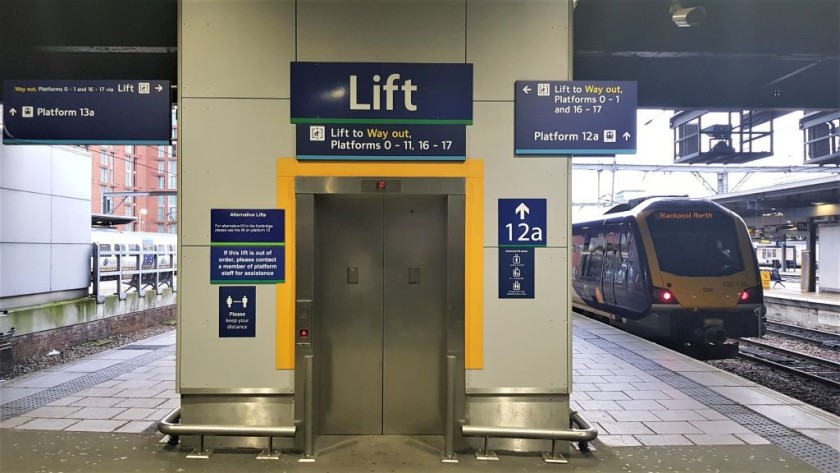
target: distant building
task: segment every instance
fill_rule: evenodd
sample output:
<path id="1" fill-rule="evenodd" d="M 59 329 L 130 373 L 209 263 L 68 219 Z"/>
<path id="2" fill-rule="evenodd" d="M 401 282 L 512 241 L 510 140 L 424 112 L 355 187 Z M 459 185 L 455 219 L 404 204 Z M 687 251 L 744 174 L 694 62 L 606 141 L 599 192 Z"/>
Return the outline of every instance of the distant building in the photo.
<path id="1" fill-rule="evenodd" d="M 177 166 L 176 145 L 162 146 L 110 145 L 94 145 L 89 147 L 92 157 L 92 213 L 123 215 L 137 217 L 136 222 L 125 225 L 125 231 L 139 231 L 165 233 L 177 233 L 177 197 L 173 195 L 169 196 L 106 196 L 106 192 L 142 192 L 177 189 Z"/>

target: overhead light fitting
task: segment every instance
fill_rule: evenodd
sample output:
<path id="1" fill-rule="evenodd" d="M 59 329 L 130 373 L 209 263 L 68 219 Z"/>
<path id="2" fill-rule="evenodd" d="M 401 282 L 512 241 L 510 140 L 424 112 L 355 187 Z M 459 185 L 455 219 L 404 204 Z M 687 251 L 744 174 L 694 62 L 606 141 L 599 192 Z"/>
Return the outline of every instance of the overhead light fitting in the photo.
<path id="1" fill-rule="evenodd" d="M 672 21 L 679 27 L 687 27 L 698 26 L 702 24 L 706 17 L 706 12 L 705 8 L 697 6 L 695 7 L 683 7 L 679 0 L 674 0 L 671 5 L 670 12 L 672 16 Z"/>

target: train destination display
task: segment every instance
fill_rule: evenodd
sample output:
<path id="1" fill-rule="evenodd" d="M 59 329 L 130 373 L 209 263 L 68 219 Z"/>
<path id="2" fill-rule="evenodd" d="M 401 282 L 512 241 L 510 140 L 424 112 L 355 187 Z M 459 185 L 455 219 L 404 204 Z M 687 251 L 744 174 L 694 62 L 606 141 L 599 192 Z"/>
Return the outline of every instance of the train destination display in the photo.
<path id="1" fill-rule="evenodd" d="M 4 106 L 3 144 L 66 144 L 70 145 L 99 144 L 135 144 L 152 145 L 169 144 L 172 133 L 170 93 L 170 81 L 152 80 L 128 80 L 124 81 L 100 80 L 62 81 L 48 80 L 19 80 L 3 82 Z"/>
<path id="2" fill-rule="evenodd" d="M 291 122 L 296 125 L 296 157 L 302 160 L 374 160 L 463 161 L 466 157 L 466 125 L 472 124 L 472 64 L 402 63 L 335 63 L 291 62 Z"/>
<path id="3" fill-rule="evenodd" d="M 637 83 L 633 81 L 515 81 L 515 154 L 526 156 L 635 154 L 636 150 Z"/>
<path id="4" fill-rule="evenodd" d="M 211 284 L 227 283 L 236 284 L 268 284 L 285 282 L 285 211 L 281 209 L 211 209 L 211 253 L 210 264 Z"/>

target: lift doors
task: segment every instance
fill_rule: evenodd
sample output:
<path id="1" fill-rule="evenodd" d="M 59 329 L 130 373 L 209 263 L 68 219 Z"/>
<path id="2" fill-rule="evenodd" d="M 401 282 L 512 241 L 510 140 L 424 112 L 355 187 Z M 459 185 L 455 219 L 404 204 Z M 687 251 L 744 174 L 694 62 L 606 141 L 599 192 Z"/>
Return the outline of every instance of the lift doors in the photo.
<path id="1" fill-rule="evenodd" d="M 312 194 L 312 291 L 311 349 L 315 362 L 315 425 L 319 434 L 442 434 L 444 422 L 445 357 L 453 348 L 451 338 L 463 339 L 463 310 L 454 318 L 448 307 L 451 296 L 449 253 L 456 251 L 455 259 L 463 262 L 463 196 L 456 196 L 453 203 L 447 194 L 357 194 Z M 461 229 L 454 231 L 459 244 L 450 244 L 451 208 L 459 203 Z M 458 282 L 463 283 L 462 267 Z M 452 323 L 458 316 L 462 323 Z"/>

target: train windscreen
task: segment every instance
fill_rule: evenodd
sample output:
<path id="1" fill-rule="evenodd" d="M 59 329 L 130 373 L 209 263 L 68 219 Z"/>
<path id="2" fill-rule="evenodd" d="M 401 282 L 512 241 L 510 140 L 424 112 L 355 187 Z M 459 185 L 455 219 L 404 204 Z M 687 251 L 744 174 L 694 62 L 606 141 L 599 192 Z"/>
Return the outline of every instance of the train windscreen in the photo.
<path id="1" fill-rule="evenodd" d="M 709 277 L 730 275 L 744 270 L 743 259 L 739 249 L 737 232 L 732 218 L 724 213 L 706 210 L 656 210 L 645 219 L 649 229 L 661 271 L 681 276 Z"/>

